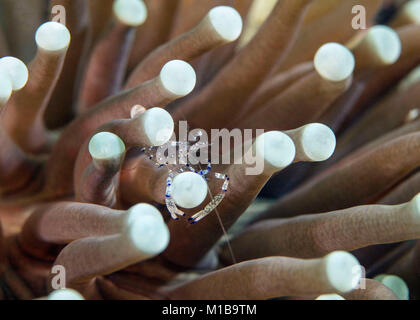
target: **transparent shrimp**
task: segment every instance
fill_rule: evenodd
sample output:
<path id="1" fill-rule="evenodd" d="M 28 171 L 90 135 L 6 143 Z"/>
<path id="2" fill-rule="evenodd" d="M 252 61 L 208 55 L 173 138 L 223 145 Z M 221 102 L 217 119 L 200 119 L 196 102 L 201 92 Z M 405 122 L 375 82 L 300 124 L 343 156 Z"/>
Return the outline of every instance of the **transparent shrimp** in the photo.
<path id="1" fill-rule="evenodd" d="M 156 166 L 161 167 L 166 166 L 169 171 L 166 183 L 165 200 L 166 206 L 173 220 L 179 220 L 179 217 L 184 217 L 185 213 L 178 208 L 172 196 L 173 184 L 173 180 L 178 174 L 190 171 L 199 174 L 207 183 L 212 176 L 216 179 L 223 180 L 220 193 L 216 194 L 212 200 L 200 211 L 188 219 L 192 225 L 201 220 L 217 208 L 224 198 L 229 186 L 229 177 L 225 174 L 216 172 L 212 175 L 212 168 L 210 159 L 205 170 L 196 169 L 193 165 L 188 163 L 188 159 L 192 158 L 196 153 L 202 149 L 207 149 L 212 145 L 205 142 L 196 143 L 192 145 L 190 141 L 170 141 L 166 144 L 159 147 L 153 147 L 143 148 L 142 151 L 147 155 L 149 159 L 155 162 Z M 176 150 L 176 155 L 168 155 L 170 160 L 162 161 L 168 159 L 163 156 L 162 150 L 166 150 L 170 147 Z M 197 131 L 193 137 L 195 141 L 202 135 L 202 131 Z"/>

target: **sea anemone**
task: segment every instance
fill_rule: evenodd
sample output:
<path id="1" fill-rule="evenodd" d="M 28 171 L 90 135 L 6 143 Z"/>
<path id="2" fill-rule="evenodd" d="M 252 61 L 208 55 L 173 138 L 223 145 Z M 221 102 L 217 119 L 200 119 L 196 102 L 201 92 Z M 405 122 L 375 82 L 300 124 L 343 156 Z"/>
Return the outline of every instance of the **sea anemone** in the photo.
<path id="1" fill-rule="evenodd" d="M 420 1 L 342 0 L 63 0 L 2 0 L 0 4 L 0 144 L 0 299 L 270 299 L 367 300 L 420 298 L 420 199 L 417 194 L 420 186 L 420 121 L 419 116 L 420 64 Z M 212 156 L 220 156 L 229 161 L 215 162 Z M 221 135 L 204 141 L 215 130 Z M 194 164 L 192 155 L 206 161 Z M 187 137 L 180 136 L 186 127 Z"/>

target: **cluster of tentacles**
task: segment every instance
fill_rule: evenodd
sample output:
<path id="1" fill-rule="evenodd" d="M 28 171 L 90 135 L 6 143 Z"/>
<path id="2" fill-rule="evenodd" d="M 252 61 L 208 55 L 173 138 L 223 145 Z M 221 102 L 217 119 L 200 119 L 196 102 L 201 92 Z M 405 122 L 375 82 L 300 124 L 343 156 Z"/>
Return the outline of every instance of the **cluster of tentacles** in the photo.
<path id="1" fill-rule="evenodd" d="M 234 0 L 50 0 L 1 0 L 0 65 L 0 299 L 71 298 L 58 288 L 76 289 L 85 299 L 355 299 L 404 299 L 420 297 L 420 198 L 416 197 L 420 184 L 420 112 L 420 41 L 420 1 L 343 0 L 278 0 L 260 27 L 253 24 L 260 19 L 259 5 L 275 1 Z M 252 174 L 255 165 L 244 160 L 225 164 L 169 166 L 153 152 L 167 145 L 181 146 L 183 140 L 174 134 L 185 119 L 190 130 L 210 133 L 212 129 L 252 129 L 255 135 L 231 144 L 227 153 L 242 149 L 264 164 L 258 174 Z M 221 154 L 214 140 L 205 145 L 212 153 Z"/>

